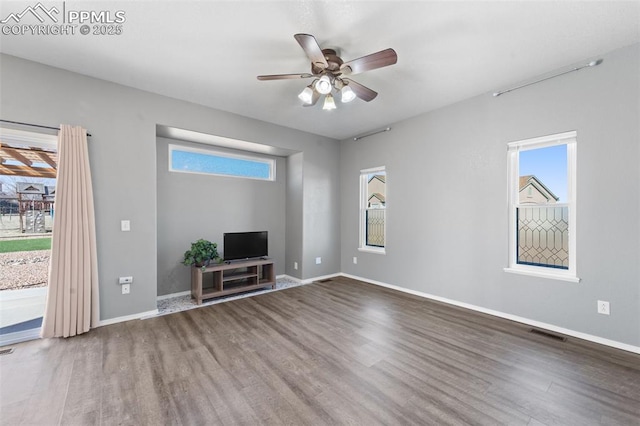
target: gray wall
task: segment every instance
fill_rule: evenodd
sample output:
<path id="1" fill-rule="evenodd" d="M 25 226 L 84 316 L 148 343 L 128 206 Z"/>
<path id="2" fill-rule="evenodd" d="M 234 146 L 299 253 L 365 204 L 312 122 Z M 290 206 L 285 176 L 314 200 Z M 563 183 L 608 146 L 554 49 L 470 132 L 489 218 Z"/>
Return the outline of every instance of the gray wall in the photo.
<path id="1" fill-rule="evenodd" d="M 286 237 L 301 241 L 302 252 L 284 256 L 301 258 L 301 262 L 307 262 L 314 256 L 322 256 L 323 264 L 305 268 L 301 279 L 339 271 L 339 250 L 338 175 L 339 145 L 338 141 L 157 95 L 6 55 L 0 55 L 0 110 L 2 119 L 49 125 L 64 123 L 80 125 L 90 130 L 89 152 L 94 187 L 97 229 L 101 319 L 106 320 L 156 309 L 157 285 L 157 253 L 156 124 L 270 145 L 304 153 L 304 180 L 297 195 L 303 206 L 288 209 L 287 213 L 300 216 L 287 218 Z M 132 274 L 134 281 L 129 295 L 122 295 L 116 277 Z M 131 232 L 119 232 L 121 219 L 131 219 Z M 303 213 L 317 205 L 333 207 L 309 213 Z"/>
<path id="2" fill-rule="evenodd" d="M 276 181 L 267 181 L 210 175 L 168 172 L 168 144 L 247 155 L 251 154 L 200 144 L 174 140 L 159 137 L 157 145 L 157 233 L 158 295 L 164 295 L 190 290 L 190 269 L 180 263 L 185 252 L 193 241 L 202 238 L 218 243 L 218 252 L 223 255 L 223 236 L 224 232 L 269 231 L 269 255 L 275 262 L 276 274 L 284 274 L 285 264 L 285 244 L 286 158 L 261 155 L 276 160 Z"/>
<path id="3" fill-rule="evenodd" d="M 156 309 L 157 289 L 157 217 L 156 124 L 266 144 L 300 152 L 287 158 L 285 193 L 285 273 L 304 279 L 341 271 L 622 342 L 640 346 L 640 200 L 639 57 L 638 45 L 605 55 L 602 66 L 574 73 L 496 98 L 488 94 L 393 125 L 393 131 L 357 141 L 337 141 L 168 98 L 0 54 L 0 110 L 2 119 L 48 124 L 66 123 L 84 125 L 91 132 L 90 155 L 95 193 L 102 320 Z M 501 270 L 507 263 L 506 142 L 577 129 L 578 133 L 578 274 L 583 280 L 577 284 L 509 274 Z M 357 252 L 359 169 L 386 164 L 388 176 L 388 247 L 386 256 Z M 121 275 L 134 275 L 131 295 L 121 295 L 116 280 Z M 611 301 L 611 316 L 596 315 L 597 299 Z M 120 219 L 131 219 L 132 232 L 119 231 Z M 323 257 L 321 266 L 314 263 L 315 257 Z M 300 269 L 293 270 L 293 261 L 299 261 Z M 358 257 L 358 265 L 351 264 L 353 255 Z"/>
<path id="4" fill-rule="evenodd" d="M 304 165 L 303 153 L 297 153 L 287 157 L 286 202 L 286 217 L 288 225 L 295 229 L 303 229 L 303 163 Z M 286 233 L 286 266 L 285 270 L 287 275 L 298 278 L 302 278 L 303 238 L 302 233 Z M 298 270 L 294 269 L 294 262 L 298 263 Z"/>
<path id="5" fill-rule="evenodd" d="M 318 277 L 330 274 L 334 274 L 340 271 L 340 232 L 341 226 L 339 220 L 330 220 L 334 217 L 339 218 L 340 209 L 339 204 L 340 197 L 339 160 L 339 150 L 334 157 L 333 152 L 325 151 L 319 151 L 314 155 L 306 151 L 304 155 L 303 176 L 304 187 L 303 192 L 303 243 L 302 275 L 306 277 Z M 332 246 L 336 242 L 335 252 L 328 252 L 323 248 Z M 331 194 L 331 197 L 318 197 L 317 194 Z M 321 264 L 314 263 L 317 257 L 321 258 Z"/>
<path id="6" fill-rule="evenodd" d="M 637 346 L 640 342 L 640 172 L 639 49 L 637 45 L 606 54 L 602 65 L 554 79 L 495 98 L 487 94 L 393 125 L 392 131 L 356 141 L 344 140 L 341 146 L 341 179 L 342 271 L 351 274 Z M 576 129 L 578 135 L 577 156 L 577 274 L 583 281 L 576 283 L 509 274 L 503 271 L 508 261 L 506 142 L 563 132 Z M 358 177 L 360 168 L 387 165 L 387 252 L 386 256 L 358 252 Z M 611 301 L 611 317 L 596 314 L 596 300 Z M 352 263 L 352 256 L 358 256 L 358 265 Z"/>

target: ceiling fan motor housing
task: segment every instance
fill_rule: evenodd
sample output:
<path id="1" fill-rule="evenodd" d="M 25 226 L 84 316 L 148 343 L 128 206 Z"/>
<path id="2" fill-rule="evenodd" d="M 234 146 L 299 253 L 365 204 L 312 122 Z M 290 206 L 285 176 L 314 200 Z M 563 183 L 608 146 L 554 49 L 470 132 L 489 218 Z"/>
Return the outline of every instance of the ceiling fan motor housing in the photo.
<path id="1" fill-rule="evenodd" d="M 334 76 L 339 76 L 341 73 L 340 67 L 342 66 L 343 60 L 339 57 L 334 49 L 323 49 L 322 52 L 326 61 L 328 65 L 325 69 L 324 64 L 320 64 L 312 62 L 311 67 L 312 74 L 317 75 L 323 73 L 323 72 L 332 74 Z"/>

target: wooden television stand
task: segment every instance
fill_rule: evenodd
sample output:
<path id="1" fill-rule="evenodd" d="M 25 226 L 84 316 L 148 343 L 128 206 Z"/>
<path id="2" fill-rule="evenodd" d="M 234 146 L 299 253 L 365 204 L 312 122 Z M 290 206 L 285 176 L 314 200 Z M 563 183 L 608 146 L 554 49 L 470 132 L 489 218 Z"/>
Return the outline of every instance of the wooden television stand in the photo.
<path id="1" fill-rule="evenodd" d="M 274 289 L 276 284 L 274 262 L 271 260 L 263 260 L 259 259 L 211 265 L 204 268 L 192 266 L 191 271 L 191 296 L 200 304 L 206 299 L 228 295 L 262 288 L 270 286 Z M 213 278 L 211 287 L 208 286 L 203 288 L 203 274 L 211 274 Z"/>

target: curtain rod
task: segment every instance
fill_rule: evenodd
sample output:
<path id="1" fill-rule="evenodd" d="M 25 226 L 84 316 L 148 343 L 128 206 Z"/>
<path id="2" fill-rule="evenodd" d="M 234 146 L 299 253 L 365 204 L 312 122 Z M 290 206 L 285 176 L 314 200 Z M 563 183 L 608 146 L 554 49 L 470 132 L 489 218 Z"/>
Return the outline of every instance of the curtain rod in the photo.
<path id="1" fill-rule="evenodd" d="M 386 127 L 386 128 L 376 131 L 371 132 L 366 134 L 354 137 L 353 140 L 355 141 L 380 133 L 387 132 L 391 130 L 391 127 Z"/>
<path id="2" fill-rule="evenodd" d="M 60 130 L 60 128 L 36 124 L 21 122 L 8 120 L 0 119 L 0 122 L 21 125 L 34 127 L 47 129 L 54 130 Z M 91 134 L 87 132 L 86 135 L 89 137 L 93 136 Z"/>
<path id="3" fill-rule="evenodd" d="M 528 83 L 505 90 L 493 93 L 493 97 L 497 97 L 503 94 L 541 82 L 560 76 L 583 69 L 583 68 L 592 67 L 599 65 L 603 62 L 603 59 L 599 59 L 590 62 L 582 66 L 578 67 L 544 78 Z"/>

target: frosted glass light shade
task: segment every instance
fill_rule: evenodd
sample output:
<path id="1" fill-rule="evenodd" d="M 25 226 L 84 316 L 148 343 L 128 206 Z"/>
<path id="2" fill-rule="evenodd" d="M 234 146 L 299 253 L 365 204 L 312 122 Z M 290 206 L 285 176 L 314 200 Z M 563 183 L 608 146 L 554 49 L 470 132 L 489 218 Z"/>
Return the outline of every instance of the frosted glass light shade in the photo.
<path id="1" fill-rule="evenodd" d="M 325 95 L 330 93 L 332 89 L 332 86 L 330 78 L 326 75 L 323 75 L 315 84 L 315 89 L 321 94 L 325 94 Z"/>
<path id="2" fill-rule="evenodd" d="M 324 104 L 323 106 L 323 110 L 331 110 L 336 109 L 336 105 L 333 96 L 330 94 L 328 94 L 325 98 Z"/>
<path id="3" fill-rule="evenodd" d="M 346 103 L 350 102 L 356 98 L 356 94 L 353 91 L 349 86 L 346 85 L 342 87 L 341 94 L 341 102 Z"/>
<path id="4" fill-rule="evenodd" d="M 305 87 L 302 92 L 298 95 L 298 97 L 303 103 L 307 104 L 311 104 L 313 99 L 313 90 L 311 86 L 312 85 Z"/>

